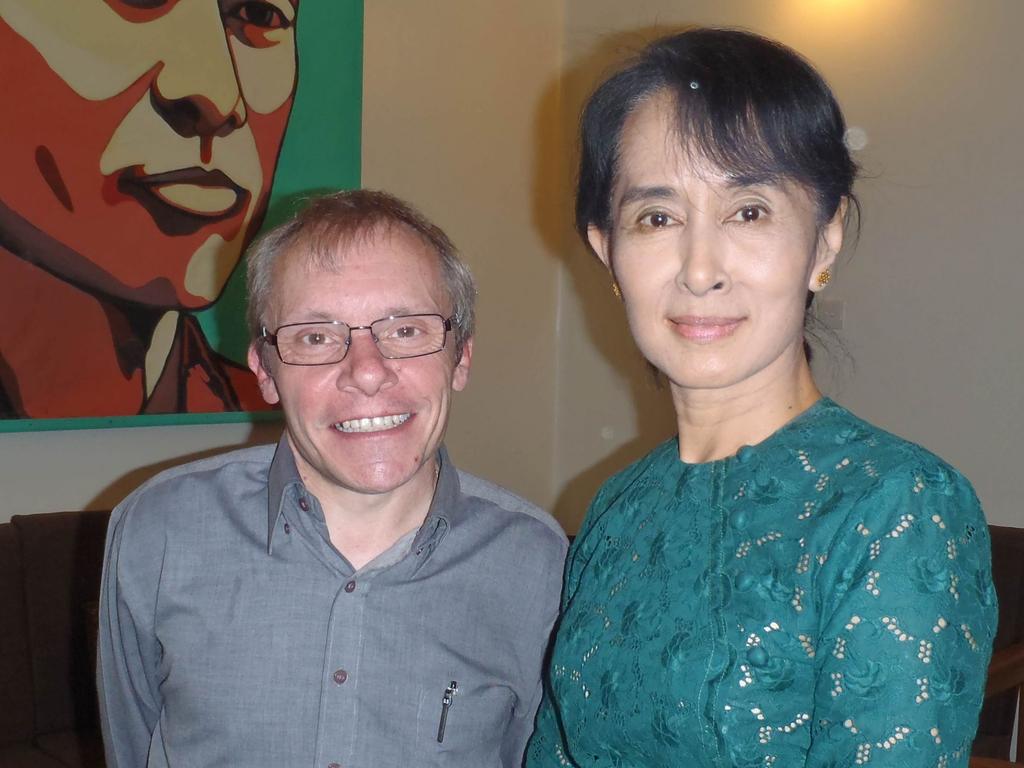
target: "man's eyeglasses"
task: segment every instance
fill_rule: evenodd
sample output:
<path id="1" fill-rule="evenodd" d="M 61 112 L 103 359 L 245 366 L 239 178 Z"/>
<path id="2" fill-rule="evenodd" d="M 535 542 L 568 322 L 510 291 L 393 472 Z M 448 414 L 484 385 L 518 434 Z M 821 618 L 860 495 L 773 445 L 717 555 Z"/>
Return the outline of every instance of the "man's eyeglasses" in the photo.
<path id="1" fill-rule="evenodd" d="M 365 326 L 352 326 L 340 321 L 303 322 L 282 325 L 272 333 L 262 327 L 261 338 L 267 343 L 276 347 L 280 359 L 284 364 L 310 366 L 338 363 L 344 359 L 350 346 L 353 331 L 368 329 L 382 357 L 389 359 L 404 359 L 434 354 L 444 349 L 448 332 L 452 330 L 453 315 L 447 319 L 437 314 L 414 314 L 381 318 Z"/>

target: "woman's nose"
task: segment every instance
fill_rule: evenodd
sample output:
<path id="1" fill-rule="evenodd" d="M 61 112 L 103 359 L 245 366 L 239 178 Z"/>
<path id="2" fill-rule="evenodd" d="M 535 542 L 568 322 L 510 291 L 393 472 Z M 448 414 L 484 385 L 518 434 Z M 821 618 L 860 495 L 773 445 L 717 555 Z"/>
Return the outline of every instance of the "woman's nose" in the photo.
<path id="1" fill-rule="evenodd" d="M 722 246 L 709 226 L 692 226 L 686 233 L 680 246 L 680 266 L 676 279 L 677 286 L 682 290 L 698 296 L 727 288 L 728 278 L 724 263 Z"/>

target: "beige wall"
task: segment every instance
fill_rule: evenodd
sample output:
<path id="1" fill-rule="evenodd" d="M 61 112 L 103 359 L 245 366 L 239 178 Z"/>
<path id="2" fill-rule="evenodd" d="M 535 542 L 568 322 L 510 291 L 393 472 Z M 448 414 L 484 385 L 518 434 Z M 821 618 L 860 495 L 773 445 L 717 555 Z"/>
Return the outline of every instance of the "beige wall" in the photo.
<path id="1" fill-rule="evenodd" d="M 870 420 L 928 445 L 971 476 L 993 522 L 1024 526 L 1024 515 L 1010 491 L 1022 426 L 1024 263 L 1018 238 L 1024 159 L 1017 133 L 1024 120 L 1019 78 L 1024 68 L 1016 36 L 1024 26 L 1024 4 L 1014 0 L 706 0 L 586 0 L 498 2 L 366 0 L 364 182 L 408 197 L 448 229 L 477 274 L 481 289 L 480 327 L 471 386 L 457 398 L 448 444 L 461 465 L 498 480 L 556 511 L 571 530 L 600 480 L 672 432 L 671 413 L 633 350 L 605 276 L 576 243 L 567 224 L 575 113 L 598 74 L 659 27 L 692 23 L 741 25 L 781 39 L 807 54 L 833 83 L 851 123 L 866 129 L 870 143 L 859 156 L 869 175 L 859 189 L 865 209 L 863 238 L 839 270 L 830 295 L 846 303 L 844 338 L 857 366 L 837 374 L 829 363 L 821 371 L 830 391 Z M 155 469 L 195 454 L 273 438 L 273 429 L 228 425 L 0 435 L 0 521 L 13 513 L 109 506 Z"/>

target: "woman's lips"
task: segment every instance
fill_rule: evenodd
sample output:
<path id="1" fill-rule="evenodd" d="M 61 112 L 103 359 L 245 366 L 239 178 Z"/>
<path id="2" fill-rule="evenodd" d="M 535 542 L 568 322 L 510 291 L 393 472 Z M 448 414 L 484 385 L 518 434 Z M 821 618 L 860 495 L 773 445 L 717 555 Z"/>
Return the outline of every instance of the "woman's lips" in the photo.
<path id="1" fill-rule="evenodd" d="M 709 343 L 731 336 L 745 319 L 741 317 L 682 316 L 670 319 L 677 334 L 688 340 L 698 343 Z"/>

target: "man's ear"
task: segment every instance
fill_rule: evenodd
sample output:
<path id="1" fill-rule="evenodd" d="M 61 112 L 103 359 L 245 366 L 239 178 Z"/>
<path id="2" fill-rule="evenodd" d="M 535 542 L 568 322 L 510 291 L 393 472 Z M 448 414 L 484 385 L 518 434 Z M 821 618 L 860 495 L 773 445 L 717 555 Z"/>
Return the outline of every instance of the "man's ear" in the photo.
<path id="1" fill-rule="evenodd" d="M 823 271 L 831 269 L 843 245 L 846 218 L 849 202 L 845 197 L 841 200 L 833 217 L 819 232 L 813 269 L 809 280 L 808 289 L 816 293 L 824 288 L 825 284 L 819 283 L 818 277 Z"/>
<path id="2" fill-rule="evenodd" d="M 610 272 L 612 271 L 610 257 L 610 240 L 609 235 L 594 225 L 590 225 L 587 230 L 587 238 L 590 245 L 594 252 Z"/>
<path id="3" fill-rule="evenodd" d="M 462 391 L 468 384 L 473 349 L 474 337 L 471 337 L 465 340 L 460 358 L 457 362 L 452 374 L 452 389 L 455 391 Z"/>
<path id="4" fill-rule="evenodd" d="M 259 341 L 254 341 L 249 346 L 247 356 L 248 366 L 256 376 L 260 390 L 264 400 L 271 405 L 278 404 L 280 397 L 273 376 L 264 358 L 270 357 L 265 344 Z"/>

